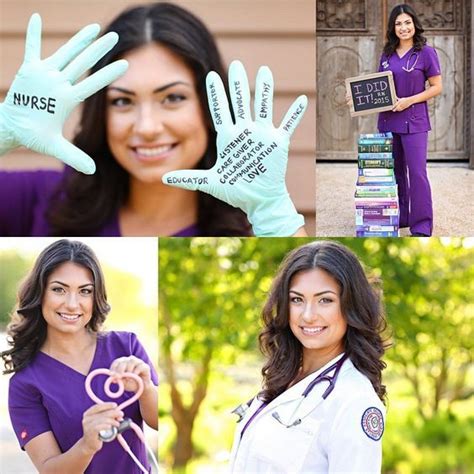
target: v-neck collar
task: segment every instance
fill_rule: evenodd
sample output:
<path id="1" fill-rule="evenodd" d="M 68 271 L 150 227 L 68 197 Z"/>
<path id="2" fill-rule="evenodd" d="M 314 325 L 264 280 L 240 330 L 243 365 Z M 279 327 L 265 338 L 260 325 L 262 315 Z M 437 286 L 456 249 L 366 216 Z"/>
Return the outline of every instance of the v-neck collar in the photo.
<path id="1" fill-rule="evenodd" d="M 63 362 L 41 351 L 38 351 L 37 355 L 39 355 L 53 361 L 57 364 L 63 367 L 68 369 L 84 378 L 86 378 L 89 373 L 95 368 L 96 361 L 98 357 L 99 353 L 101 336 L 97 334 L 96 340 L 96 344 L 92 361 L 86 375 Z"/>
<path id="2" fill-rule="evenodd" d="M 395 49 L 395 54 L 396 54 L 399 60 L 403 60 L 403 58 L 405 58 L 408 53 L 410 53 L 414 48 L 414 44 L 409 50 L 405 51 L 405 53 L 401 56 L 400 57 L 398 53 Z"/>

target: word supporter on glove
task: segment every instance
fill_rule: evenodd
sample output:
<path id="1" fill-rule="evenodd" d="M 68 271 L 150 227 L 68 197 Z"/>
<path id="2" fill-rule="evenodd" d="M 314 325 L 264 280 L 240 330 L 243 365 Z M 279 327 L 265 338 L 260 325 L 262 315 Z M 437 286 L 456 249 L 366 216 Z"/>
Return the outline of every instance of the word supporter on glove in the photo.
<path id="1" fill-rule="evenodd" d="M 0 155 L 21 145 L 40 153 L 54 156 L 82 173 L 91 174 L 95 173 L 95 163 L 90 157 L 63 137 L 62 130 L 65 121 L 75 107 L 81 102 L 122 75 L 128 67 L 128 63 L 124 60 L 115 61 L 80 82 L 76 83 L 80 77 L 114 47 L 118 40 L 118 35 L 113 32 L 108 33 L 93 43 L 100 30 L 99 25 L 93 24 L 86 26 L 50 57 L 41 61 L 41 17 L 35 13 L 30 19 L 27 30 L 24 60 L 11 86 L 4 103 L 0 104 Z"/>
<path id="2" fill-rule="evenodd" d="M 163 177 L 163 183 L 187 189 L 203 191 L 233 206 L 241 209 L 246 213 L 256 236 L 285 236 L 292 235 L 304 225 L 304 218 L 296 210 L 287 190 L 285 180 L 288 157 L 290 138 L 301 119 L 307 106 L 307 96 L 298 97 L 286 114 L 279 128 L 275 128 L 272 123 L 273 107 L 273 78 L 270 69 L 263 65 L 257 73 L 254 109 L 255 120 L 252 120 L 250 109 L 250 91 L 246 72 L 241 62 L 233 61 L 229 68 L 229 87 L 235 123 L 232 119 L 223 83 L 218 74 L 212 71 L 208 75 L 206 81 L 209 107 L 217 134 L 217 162 L 210 170 L 179 170 L 167 173 Z"/>

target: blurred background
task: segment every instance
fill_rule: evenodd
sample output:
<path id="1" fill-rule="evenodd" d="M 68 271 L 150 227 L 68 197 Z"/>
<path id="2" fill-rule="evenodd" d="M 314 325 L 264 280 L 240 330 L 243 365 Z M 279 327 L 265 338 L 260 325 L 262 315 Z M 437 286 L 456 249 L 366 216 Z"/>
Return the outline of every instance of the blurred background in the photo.
<path id="1" fill-rule="evenodd" d="M 79 240 L 90 246 L 96 254 L 101 264 L 104 273 L 108 300 L 112 308 L 106 320 L 104 330 L 128 331 L 136 333 L 156 368 L 158 359 L 157 321 L 158 259 L 157 238 L 81 238 Z M 42 250 L 56 239 L 44 238 L 1 238 L 0 243 L 0 350 L 8 349 L 6 327 L 16 302 L 16 295 L 19 284 L 31 269 L 35 259 Z M 37 472 L 25 452 L 21 451 L 11 425 L 7 407 L 9 375 L 1 375 L 0 380 L 0 472 L 12 474 L 28 474 Z M 147 428 L 145 432 L 149 444 L 156 452 L 158 445 L 158 436 L 156 431 Z"/>
<path id="2" fill-rule="evenodd" d="M 252 93 L 258 68 L 262 65 L 268 65 L 273 72 L 275 84 L 274 123 L 278 125 L 294 99 L 301 94 L 307 94 L 309 105 L 304 118 L 292 138 L 287 178 L 288 189 L 297 209 L 306 216 L 306 226 L 310 235 L 315 235 L 314 219 L 315 209 L 315 159 L 316 139 L 315 134 L 316 100 L 315 37 L 315 3 L 308 0 L 201 0 L 180 0 L 171 2 L 188 9 L 202 20 L 214 35 L 226 66 L 234 59 L 240 59 L 246 67 Z M 139 0 L 84 0 L 73 2 L 65 0 L 0 0 L 0 101 L 3 101 L 17 71 L 23 61 L 26 28 L 31 14 L 37 11 L 42 17 L 43 26 L 42 43 L 42 58 L 49 56 L 82 27 L 90 23 L 98 23 L 103 27 L 129 6 L 153 3 Z M 0 162 L 0 169 L 39 168 L 61 168 L 61 163 L 53 158 L 39 155 L 22 148 L 3 156 Z M 79 116 L 79 110 L 75 110 L 66 124 L 64 136 L 71 138 L 75 132 Z"/>
<path id="3" fill-rule="evenodd" d="M 241 239 L 231 238 L 160 239 L 159 327 L 161 384 L 160 389 L 160 462 L 163 473 L 204 473 L 225 472 L 237 419 L 230 411 L 256 395 L 260 388 L 262 360 L 256 344 L 260 326 L 260 311 L 274 275 L 284 255 L 294 248 L 313 239 Z M 352 249 L 362 261 L 369 276 L 381 280 L 387 317 L 393 346 L 385 354 L 387 368 L 382 376 L 388 391 L 386 428 L 383 440 L 383 472 L 404 474 L 427 473 L 471 473 L 474 465 L 474 298 L 474 238 L 356 239 L 337 239 Z"/>

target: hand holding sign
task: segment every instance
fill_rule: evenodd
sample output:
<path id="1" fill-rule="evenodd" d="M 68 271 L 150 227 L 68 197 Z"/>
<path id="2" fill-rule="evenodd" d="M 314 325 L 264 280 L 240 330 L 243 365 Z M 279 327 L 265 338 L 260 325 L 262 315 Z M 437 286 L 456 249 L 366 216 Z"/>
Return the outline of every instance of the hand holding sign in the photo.
<path id="1" fill-rule="evenodd" d="M 351 116 L 356 116 L 387 111 L 393 109 L 397 100 L 392 71 L 378 73 L 350 78 L 346 79 L 346 86 L 348 93 L 346 100 L 351 110 Z"/>
<path id="2" fill-rule="evenodd" d="M 41 17 L 37 14 L 33 14 L 29 22 L 27 31 L 24 61 L 18 72 L 3 104 L 0 105 L 0 154 L 22 145 L 37 152 L 54 156 L 81 172 L 91 174 L 95 172 L 95 163 L 89 156 L 66 140 L 62 135 L 62 127 L 69 114 L 79 103 L 123 74 L 129 65 L 125 60 L 116 61 L 80 82 L 76 83 L 79 77 L 111 50 L 118 40 L 118 34 L 110 32 L 92 44 L 101 29 L 98 24 L 92 24 L 85 27 L 51 56 L 41 61 L 40 57 L 41 43 Z"/>
<path id="3" fill-rule="evenodd" d="M 217 133 L 217 149 L 218 155 L 216 163 L 210 170 L 183 170 L 166 173 L 163 177 L 163 183 L 187 189 L 203 191 L 235 207 L 239 207 L 246 213 L 256 235 L 265 236 L 286 236 L 294 234 L 304 223 L 303 216 L 297 213 L 286 188 L 285 180 L 290 138 L 303 115 L 307 105 L 306 95 L 298 97 L 286 114 L 279 128 L 274 127 L 272 121 L 273 97 L 273 79 L 270 69 L 264 66 L 258 71 L 256 82 L 255 103 L 255 121 L 252 120 L 250 109 L 250 92 L 246 72 L 241 62 L 233 61 L 229 68 L 229 87 L 235 119 L 234 125 L 229 109 L 225 90 L 221 79 L 215 71 L 209 73 L 206 79 L 209 107 Z"/>

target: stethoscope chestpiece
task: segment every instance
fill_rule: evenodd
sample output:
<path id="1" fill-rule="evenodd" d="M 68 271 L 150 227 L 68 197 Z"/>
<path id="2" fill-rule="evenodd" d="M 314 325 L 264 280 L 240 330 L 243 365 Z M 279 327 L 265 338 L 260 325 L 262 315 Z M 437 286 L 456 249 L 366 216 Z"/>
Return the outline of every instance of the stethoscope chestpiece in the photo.
<path id="1" fill-rule="evenodd" d="M 241 404 L 234 409 L 234 410 L 230 413 L 235 414 L 238 416 L 237 424 L 238 423 L 244 418 L 245 414 L 249 407 L 249 405 L 244 403 L 245 404 Z"/>
<path id="2" fill-rule="evenodd" d="M 126 418 L 121 421 L 118 428 L 114 426 L 107 430 L 101 430 L 99 433 L 99 439 L 104 442 L 110 442 L 114 441 L 119 434 L 131 428 L 132 421 L 130 418 Z"/>

